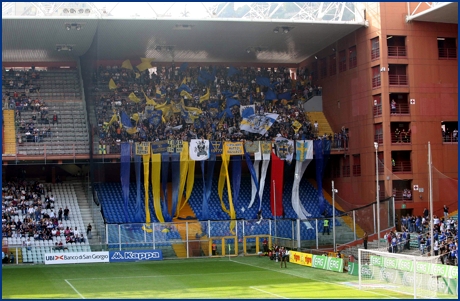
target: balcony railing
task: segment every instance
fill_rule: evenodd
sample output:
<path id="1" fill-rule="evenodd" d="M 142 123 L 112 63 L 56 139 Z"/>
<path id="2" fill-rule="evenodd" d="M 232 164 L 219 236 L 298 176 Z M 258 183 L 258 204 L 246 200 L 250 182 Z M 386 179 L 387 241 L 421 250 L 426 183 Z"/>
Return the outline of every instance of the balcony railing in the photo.
<path id="1" fill-rule="evenodd" d="M 374 136 L 374 141 L 378 143 L 379 144 L 383 144 L 383 134 L 377 134 L 375 135 Z"/>
<path id="2" fill-rule="evenodd" d="M 389 85 L 396 86 L 407 86 L 408 84 L 408 76 L 406 75 L 389 75 Z"/>
<path id="3" fill-rule="evenodd" d="M 372 88 L 379 88 L 381 85 L 381 76 L 379 75 L 377 76 L 372 78 Z"/>
<path id="4" fill-rule="evenodd" d="M 383 162 L 379 162 L 378 165 L 378 172 L 379 174 L 383 174 L 384 172 L 384 164 Z"/>
<path id="5" fill-rule="evenodd" d="M 413 200 L 413 198 L 412 193 L 410 189 L 398 190 L 394 189 L 393 192 L 393 196 L 395 197 L 395 201 L 407 201 L 412 202 Z"/>
<path id="6" fill-rule="evenodd" d="M 331 177 L 334 178 L 339 178 L 340 176 L 340 167 L 338 166 L 334 166 L 331 170 Z"/>
<path id="7" fill-rule="evenodd" d="M 396 114 L 394 115 L 403 114 L 410 114 L 410 106 L 406 103 L 397 103 L 395 109 L 391 111 L 391 114 Z"/>
<path id="8" fill-rule="evenodd" d="M 375 60 L 380 58 L 380 49 L 378 48 L 374 49 L 372 49 L 371 52 L 371 60 Z"/>
<path id="9" fill-rule="evenodd" d="M 443 143 L 458 143 L 458 134 L 455 134 L 455 137 L 453 133 L 449 133 L 449 134 L 443 136 Z"/>
<path id="10" fill-rule="evenodd" d="M 397 135 L 393 132 L 392 134 L 391 143 L 409 144 L 411 143 L 411 139 L 410 134 L 405 133 L 401 133 L 398 135 Z"/>
<path id="11" fill-rule="evenodd" d="M 342 166 L 342 173 L 343 177 L 350 177 L 350 166 Z"/>
<path id="12" fill-rule="evenodd" d="M 361 165 L 353 165 L 353 176 L 361 176 Z"/>
<path id="13" fill-rule="evenodd" d="M 393 167 L 392 168 L 392 172 L 397 173 L 404 173 L 411 172 L 412 170 L 410 161 L 397 161 Z"/>
<path id="14" fill-rule="evenodd" d="M 374 117 L 381 116 L 382 114 L 382 105 L 380 104 L 376 105 L 375 104 L 373 110 L 374 116 Z"/>
<path id="15" fill-rule="evenodd" d="M 406 46 L 388 46 L 388 57 L 397 58 L 403 58 L 407 57 Z"/>
<path id="16" fill-rule="evenodd" d="M 438 55 L 439 59 L 456 59 L 457 57 L 457 49 L 455 48 L 438 48 Z"/>

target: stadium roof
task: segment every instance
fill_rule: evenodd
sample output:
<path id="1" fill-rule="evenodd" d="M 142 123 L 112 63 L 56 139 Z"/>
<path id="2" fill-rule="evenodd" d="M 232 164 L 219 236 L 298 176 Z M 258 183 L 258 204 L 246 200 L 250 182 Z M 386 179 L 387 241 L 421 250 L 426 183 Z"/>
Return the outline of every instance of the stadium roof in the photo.
<path id="1" fill-rule="evenodd" d="M 458 24 L 458 2 L 420 2 L 416 7 L 406 18 L 407 21 L 419 21 L 428 22 L 445 23 L 449 23 Z"/>
<path id="2" fill-rule="evenodd" d="M 357 29 L 367 25 L 363 17 L 364 6 L 358 3 L 346 2 L 285 3 L 279 2 L 262 4 L 249 2 L 239 8 L 235 8 L 235 3 L 170 3 L 163 7 L 156 3 L 25 3 L 7 2 L 2 4 L 2 35 L 2 62 L 26 62 L 59 61 L 72 60 L 85 54 L 93 43 L 97 43 L 97 55 L 99 59 L 114 60 L 137 59 L 141 57 L 154 58 L 159 62 L 223 62 L 298 63 Z M 201 10 L 191 8 L 193 4 L 201 6 Z"/>

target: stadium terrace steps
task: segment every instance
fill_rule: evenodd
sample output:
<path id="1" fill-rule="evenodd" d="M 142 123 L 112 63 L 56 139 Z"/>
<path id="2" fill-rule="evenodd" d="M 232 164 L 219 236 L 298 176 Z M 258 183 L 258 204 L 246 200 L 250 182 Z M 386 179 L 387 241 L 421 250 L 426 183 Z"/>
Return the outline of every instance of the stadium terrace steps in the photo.
<path id="1" fill-rule="evenodd" d="M 187 256 L 187 250 L 185 244 L 186 243 L 180 243 L 176 244 L 172 244 L 172 247 L 175 253 L 178 258 L 186 258 Z"/>
<path id="2" fill-rule="evenodd" d="M 4 145 L 4 151 L 3 153 L 8 155 L 12 154 L 16 154 L 16 141 L 15 118 L 15 114 L 14 110 L 3 110 L 4 133 L 3 143 Z"/>
<path id="3" fill-rule="evenodd" d="M 318 123 L 318 136 L 322 136 L 325 134 L 329 135 L 334 133 L 328 121 L 323 112 L 306 112 L 307 116 L 312 125 L 312 128 L 314 128 L 314 122 L 317 121 Z"/>
<path id="4" fill-rule="evenodd" d="M 342 219 L 345 224 L 351 229 L 355 228 L 354 227 L 353 223 L 353 219 L 349 216 L 348 215 L 344 215 L 339 219 Z M 364 236 L 364 230 L 358 225 L 360 224 L 356 224 L 356 235 L 358 239 Z M 332 205 L 332 198 L 330 194 L 325 190 L 323 188 L 323 195 L 326 200 Z M 313 179 L 309 179 L 310 183 L 317 189 L 317 184 L 315 180 Z M 344 210 L 336 201 L 335 205 L 337 209 L 343 212 Z"/>

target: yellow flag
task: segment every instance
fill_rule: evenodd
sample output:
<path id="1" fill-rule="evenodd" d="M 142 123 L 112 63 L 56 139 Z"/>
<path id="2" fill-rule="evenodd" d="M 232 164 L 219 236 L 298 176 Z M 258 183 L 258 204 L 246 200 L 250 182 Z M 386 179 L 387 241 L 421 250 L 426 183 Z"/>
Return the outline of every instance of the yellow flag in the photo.
<path id="1" fill-rule="evenodd" d="M 137 103 L 141 100 L 133 93 L 135 92 L 131 92 L 128 97 L 129 99 Z"/>
<path id="2" fill-rule="evenodd" d="M 144 192 L 145 190 L 144 196 L 145 194 L 144 200 L 144 204 L 146 217 L 145 221 L 146 223 L 150 223 L 151 221 L 150 217 L 149 202 L 149 179 L 148 181 L 149 176 L 150 154 L 146 154 L 148 155 L 143 155 L 143 161 L 144 181 Z"/>
<path id="3" fill-rule="evenodd" d="M 182 80 L 181 85 L 184 84 L 186 84 L 186 78 L 188 77 L 184 77 L 183 82 Z"/>
<path id="4" fill-rule="evenodd" d="M 136 121 L 136 124 L 138 122 L 139 118 L 139 117 L 138 113 L 134 113 L 131 118 Z"/>
<path id="5" fill-rule="evenodd" d="M 297 120 L 295 120 L 292 125 L 292 126 L 294 130 L 296 134 L 302 126 L 301 122 L 300 124 Z"/>
<path id="6" fill-rule="evenodd" d="M 188 99 L 193 99 L 193 98 L 187 91 L 183 90 L 180 92 L 180 96 L 185 97 Z"/>
<path id="7" fill-rule="evenodd" d="M 126 132 L 131 135 L 137 133 L 137 127 L 133 127 L 132 128 L 128 128 L 127 127 Z"/>
<path id="8" fill-rule="evenodd" d="M 143 57 L 140 58 L 142 63 L 146 63 L 145 62 L 149 63 L 153 61 L 154 60 L 156 59 L 152 58 L 141 58 Z"/>
<path id="9" fill-rule="evenodd" d="M 200 97 L 199 101 L 200 103 L 206 100 L 209 100 L 210 96 L 210 90 L 208 87 L 207 91 L 208 92 L 204 95 Z"/>
<path id="10" fill-rule="evenodd" d="M 133 70 L 132 64 L 131 63 L 129 59 L 124 61 L 123 62 L 121 66 L 121 68 L 130 69 L 128 70 Z"/>
<path id="11" fill-rule="evenodd" d="M 109 84 L 109 89 L 112 90 L 117 88 L 117 86 L 113 80 L 114 79 L 110 79 Z"/>
<path id="12" fill-rule="evenodd" d="M 152 67 L 149 61 L 145 61 L 147 62 L 142 62 L 142 63 L 136 66 L 139 71 L 141 71 L 141 72 L 146 70 L 152 68 Z"/>
<path id="13" fill-rule="evenodd" d="M 154 106 L 159 105 L 152 99 L 151 99 L 148 97 L 147 96 L 145 93 L 146 92 L 143 92 L 146 100 L 146 104 L 148 105 L 152 105 Z"/>
<path id="14" fill-rule="evenodd" d="M 135 73 L 136 79 L 140 77 L 140 73 L 137 72 Z"/>

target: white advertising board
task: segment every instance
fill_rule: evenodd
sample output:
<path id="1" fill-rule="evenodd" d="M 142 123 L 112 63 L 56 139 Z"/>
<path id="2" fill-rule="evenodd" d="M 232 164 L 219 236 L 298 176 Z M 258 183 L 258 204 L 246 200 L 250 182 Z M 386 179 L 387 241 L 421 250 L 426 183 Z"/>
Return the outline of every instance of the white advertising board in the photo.
<path id="1" fill-rule="evenodd" d="M 72 252 L 68 253 L 45 253 L 44 264 L 63 264 L 86 263 L 100 263 L 109 262 L 109 252 Z"/>

